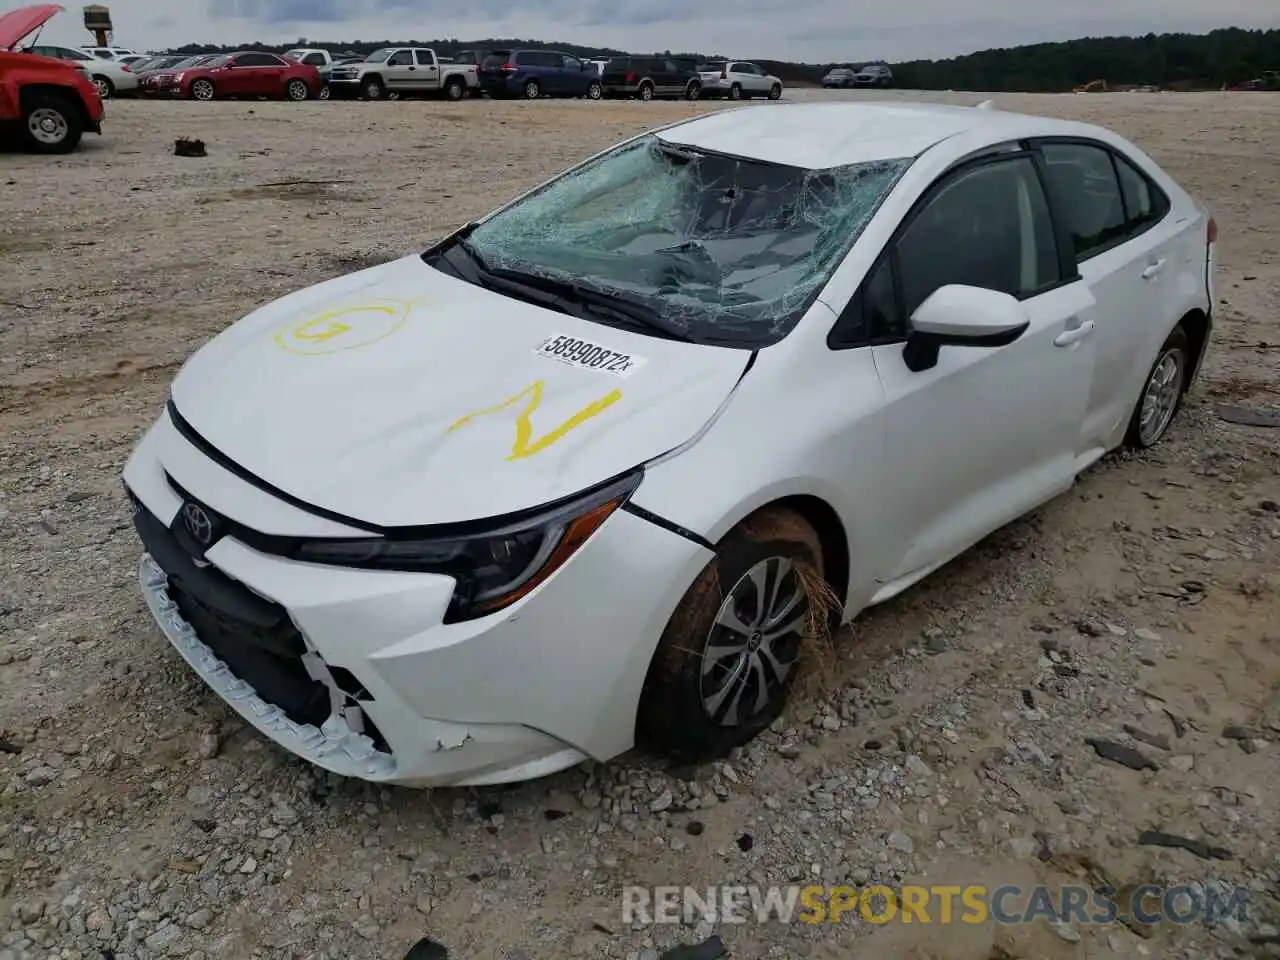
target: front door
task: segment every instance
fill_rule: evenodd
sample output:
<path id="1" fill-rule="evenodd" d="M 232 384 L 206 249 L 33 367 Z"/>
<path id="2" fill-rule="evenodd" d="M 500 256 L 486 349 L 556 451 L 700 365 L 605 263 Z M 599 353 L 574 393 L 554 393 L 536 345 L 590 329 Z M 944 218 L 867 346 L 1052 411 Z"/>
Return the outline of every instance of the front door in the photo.
<path id="1" fill-rule="evenodd" d="M 874 336 L 881 342 L 871 348 L 886 394 L 886 463 L 897 493 L 892 528 L 903 538 L 887 554 L 901 560 L 883 578 L 885 583 L 912 578 L 941 564 L 993 530 L 1069 487 L 1073 481 L 1075 444 L 1085 409 L 1095 356 L 1092 328 L 1084 316 L 1095 304 L 1087 283 L 1062 277 L 1048 204 L 1030 156 L 1018 154 L 975 162 L 946 175 L 931 191 L 928 200 L 895 240 L 890 253 L 870 275 L 863 289 Z M 1023 303 L 1030 326 L 1016 341 L 1001 347 L 943 346 L 933 367 L 916 373 L 905 364 L 903 341 L 910 332 L 910 314 L 938 288 L 956 282 L 1012 294 Z"/>
<path id="2" fill-rule="evenodd" d="M 384 76 L 388 90 L 394 92 L 400 92 L 412 87 L 416 76 L 416 67 L 414 63 L 413 51 L 409 49 L 401 49 L 394 52 L 385 63 Z"/>

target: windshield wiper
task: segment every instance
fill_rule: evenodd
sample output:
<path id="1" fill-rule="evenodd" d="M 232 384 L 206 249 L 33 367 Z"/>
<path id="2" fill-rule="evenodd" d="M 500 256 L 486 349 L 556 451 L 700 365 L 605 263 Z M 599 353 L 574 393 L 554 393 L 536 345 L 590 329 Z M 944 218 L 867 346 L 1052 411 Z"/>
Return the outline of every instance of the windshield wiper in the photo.
<path id="1" fill-rule="evenodd" d="M 492 277 L 534 288 L 587 306 L 597 313 L 603 312 L 611 315 L 625 324 L 655 332 L 666 338 L 686 342 L 696 342 L 686 330 L 671 323 L 647 306 L 632 301 L 621 295 L 600 290 L 575 282 L 558 280 L 534 274 L 504 269 L 496 269 L 489 272 Z"/>

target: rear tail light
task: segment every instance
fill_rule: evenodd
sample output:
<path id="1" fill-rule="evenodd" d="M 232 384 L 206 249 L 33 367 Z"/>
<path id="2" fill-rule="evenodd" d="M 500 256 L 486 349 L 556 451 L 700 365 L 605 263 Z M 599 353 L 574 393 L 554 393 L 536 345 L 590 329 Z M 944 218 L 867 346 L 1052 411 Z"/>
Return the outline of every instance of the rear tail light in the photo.
<path id="1" fill-rule="evenodd" d="M 635 82 L 635 74 L 632 72 L 628 72 L 625 77 L 625 83 L 630 84 Z"/>
<path id="2" fill-rule="evenodd" d="M 728 73 L 727 67 L 721 69 L 720 75 L 720 79 L 725 80 L 728 78 Z"/>
<path id="3" fill-rule="evenodd" d="M 1216 243 L 1218 239 L 1218 227 L 1215 219 L 1211 216 L 1208 221 L 1207 230 L 1207 243 L 1212 244 Z"/>
<path id="4" fill-rule="evenodd" d="M 504 63 L 500 68 L 502 72 L 515 72 L 516 68 L 514 64 L 508 63 Z"/>
<path id="5" fill-rule="evenodd" d="M 132 72 L 129 66 L 123 64 L 121 68 L 123 72 Z"/>

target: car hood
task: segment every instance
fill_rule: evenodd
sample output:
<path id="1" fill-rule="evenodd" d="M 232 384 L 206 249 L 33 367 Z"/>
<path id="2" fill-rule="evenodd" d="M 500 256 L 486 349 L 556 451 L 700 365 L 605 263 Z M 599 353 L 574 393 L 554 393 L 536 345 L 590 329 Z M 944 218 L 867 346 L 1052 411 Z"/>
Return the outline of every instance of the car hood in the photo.
<path id="1" fill-rule="evenodd" d="M 220 334 L 193 355 L 173 382 L 172 399 L 179 414 L 206 442 L 247 472 L 304 502 L 365 523 L 394 526 L 460 522 L 516 512 L 569 496 L 664 453 L 692 438 L 722 406 L 749 364 L 749 351 L 660 339 L 578 319 L 491 292 L 446 275 L 414 255 L 311 287 L 264 306 Z M 539 346 L 558 336 L 583 340 L 574 364 L 539 352 Z M 590 367 L 607 359 L 616 372 Z"/>
<path id="2" fill-rule="evenodd" d="M 14 9 L 0 15 L 0 49 L 12 50 L 24 39 L 65 9 L 60 4 L 39 4 Z"/>

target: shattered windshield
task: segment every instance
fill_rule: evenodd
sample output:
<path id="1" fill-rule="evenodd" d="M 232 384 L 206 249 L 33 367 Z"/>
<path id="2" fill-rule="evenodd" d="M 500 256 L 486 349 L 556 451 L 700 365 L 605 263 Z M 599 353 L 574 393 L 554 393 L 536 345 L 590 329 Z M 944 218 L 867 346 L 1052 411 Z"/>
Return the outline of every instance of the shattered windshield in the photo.
<path id="1" fill-rule="evenodd" d="M 645 308 L 666 327 L 692 340 L 760 347 L 784 337 L 800 319 L 911 161 L 903 158 L 812 171 L 669 145 L 655 136 L 645 136 L 575 170 L 473 228 L 465 244 L 489 268 L 576 286 Z"/>

